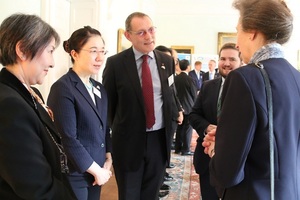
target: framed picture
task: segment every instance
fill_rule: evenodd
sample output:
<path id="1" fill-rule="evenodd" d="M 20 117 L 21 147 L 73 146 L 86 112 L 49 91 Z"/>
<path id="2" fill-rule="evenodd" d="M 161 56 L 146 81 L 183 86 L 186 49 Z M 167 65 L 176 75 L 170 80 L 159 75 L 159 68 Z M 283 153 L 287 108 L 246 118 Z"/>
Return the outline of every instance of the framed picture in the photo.
<path id="1" fill-rule="evenodd" d="M 176 50 L 178 52 L 176 53 L 189 54 L 193 54 L 194 52 L 194 46 L 171 46 L 171 48 Z"/>
<path id="2" fill-rule="evenodd" d="M 218 54 L 221 48 L 225 43 L 230 43 L 228 42 L 234 43 L 238 42 L 237 41 L 236 33 L 220 32 L 218 34 L 218 39 L 217 54 Z"/>
<path id="3" fill-rule="evenodd" d="M 127 49 L 132 46 L 131 42 L 127 40 L 127 39 L 124 34 L 125 30 L 120 28 L 119 30 L 118 28 L 117 39 L 117 53 L 118 53 L 126 49 Z"/>

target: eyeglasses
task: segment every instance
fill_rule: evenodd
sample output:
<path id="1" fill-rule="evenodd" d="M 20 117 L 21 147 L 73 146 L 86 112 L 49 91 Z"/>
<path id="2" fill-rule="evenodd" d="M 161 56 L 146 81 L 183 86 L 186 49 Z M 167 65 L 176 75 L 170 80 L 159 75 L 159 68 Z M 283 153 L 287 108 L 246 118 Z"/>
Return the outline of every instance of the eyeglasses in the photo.
<path id="1" fill-rule="evenodd" d="M 103 55 L 105 55 L 109 52 L 107 50 L 103 50 L 89 49 L 81 49 L 81 50 L 89 52 L 90 54 L 94 56 L 98 56 L 98 54 Z"/>
<path id="2" fill-rule="evenodd" d="M 146 35 L 148 33 L 152 35 L 156 32 L 156 27 L 153 26 L 148 29 L 149 30 L 134 31 L 129 30 L 129 32 L 130 32 L 138 36 L 142 37 Z"/>

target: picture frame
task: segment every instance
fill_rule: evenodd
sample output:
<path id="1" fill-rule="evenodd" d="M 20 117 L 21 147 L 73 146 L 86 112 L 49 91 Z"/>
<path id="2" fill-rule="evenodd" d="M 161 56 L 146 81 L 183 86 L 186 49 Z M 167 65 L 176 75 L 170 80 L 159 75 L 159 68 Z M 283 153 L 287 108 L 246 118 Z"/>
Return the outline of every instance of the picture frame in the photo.
<path id="1" fill-rule="evenodd" d="M 125 32 L 125 30 L 121 28 L 119 30 L 118 28 L 117 37 L 117 53 L 121 52 L 122 51 L 131 47 L 133 45 L 129 42 L 131 41 L 128 41 L 124 34 Z"/>
<path id="2" fill-rule="evenodd" d="M 194 46 L 179 46 L 173 45 L 170 47 L 178 52 L 176 53 L 189 54 L 193 54 L 194 52 Z"/>
<path id="3" fill-rule="evenodd" d="M 237 35 L 236 33 L 228 32 L 218 32 L 218 39 L 217 54 L 219 54 L 219 52 L 222 46 L 226 43 L 233 42 L 231 43 L 236 43 L 237 41 Z"/>

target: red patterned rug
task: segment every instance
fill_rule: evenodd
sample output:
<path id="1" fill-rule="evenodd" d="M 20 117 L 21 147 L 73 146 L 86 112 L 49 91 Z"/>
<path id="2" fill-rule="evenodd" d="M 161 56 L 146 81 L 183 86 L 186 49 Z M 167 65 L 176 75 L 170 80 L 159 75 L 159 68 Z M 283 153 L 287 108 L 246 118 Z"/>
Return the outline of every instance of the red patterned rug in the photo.
<path id="1" fill-rule="evenodd" d="M 193 156 L 183 156 L 179 154 L 172 153 L 171 158 L 171 162 L 175 164 L 175 168 L 169 169 L 167 169 L 168 173 L 175 179 L 172 181 L 164 182 L 168 185 L 172 187 L 171 188 L 169 195 L 164 198 L 161 199 L 164 200 L 200 200 L 201 198 L 199 182 L 199 178 L 198 174 L 195 173 L 195 170 L 193 164 Z M 196 132 L 193 132 L 193 135 L 191 145 L 191 151 L 194 151 L 196 143 L 196 138 L 197 140 L 198 136 Z"/>

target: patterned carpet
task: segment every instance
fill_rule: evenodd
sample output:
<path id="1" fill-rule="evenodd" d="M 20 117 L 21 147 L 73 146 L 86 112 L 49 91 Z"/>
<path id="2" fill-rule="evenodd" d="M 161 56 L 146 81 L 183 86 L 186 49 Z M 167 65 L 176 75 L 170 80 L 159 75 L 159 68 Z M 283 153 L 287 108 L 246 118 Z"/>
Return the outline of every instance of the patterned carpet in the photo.
<path id="1" fill-rule="evenodd" d="M 201 199 L 199 181 L 198 174 L 195 173 L 195 170 L 193 164 L 193 156 L 183 156 L 179 154 L 172 153 L 171 158 L 171 162 L 175 164 L 175 168 L 171 169 L 167 169 L 167 172 L 175 179 L 172 181 L 164 182 L 168 185 L 172 187 L 171 188 L 169 195 L 161 199 L 162 200 L 199 200 Z M 196 132 L 193 132 L 193 135 L 191 145 L 191 151 L 194 151 L 197 137 L 198 137 Z"/>

